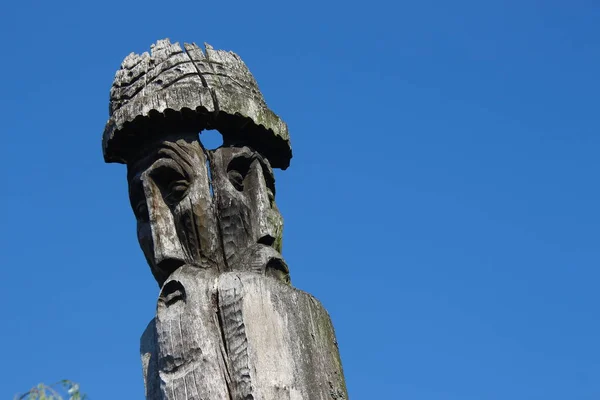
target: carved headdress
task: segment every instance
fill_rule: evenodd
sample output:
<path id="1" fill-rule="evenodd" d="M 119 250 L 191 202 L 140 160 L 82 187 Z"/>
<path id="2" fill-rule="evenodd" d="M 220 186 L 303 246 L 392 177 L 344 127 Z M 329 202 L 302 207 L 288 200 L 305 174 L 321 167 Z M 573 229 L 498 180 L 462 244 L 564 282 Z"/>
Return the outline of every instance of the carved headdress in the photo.
<path id="1" fill-rule="evenodd" d="M 289 165 L 292 154 L 287 124 L 268 108 L 255 80 L 246 65 L 236 53 L 215 49 L 206 43 L 204 52 L 195 44 L 184 43 L 184 49 L 177 43 L 172 44 L 167 38 L 152 45 L 150 55 L 147 51 L 140 55 L 132 53 L 125 58 L 116 74 L 110 93 L 109 119 L 103 133 L 103 153 L 106 162 L 126 163 L 128 159 L 139 147 L 139 141 L 151 140 L 154 136 L 165 133 L 167 126 L 170 134 L 175 129 L 198 132 L 204 129 L 217 129 L 223 136 L 225 145 L 231 143 L 248 145 L 266 157 L 270 162 L 272 167 L 286 169 Z"/>

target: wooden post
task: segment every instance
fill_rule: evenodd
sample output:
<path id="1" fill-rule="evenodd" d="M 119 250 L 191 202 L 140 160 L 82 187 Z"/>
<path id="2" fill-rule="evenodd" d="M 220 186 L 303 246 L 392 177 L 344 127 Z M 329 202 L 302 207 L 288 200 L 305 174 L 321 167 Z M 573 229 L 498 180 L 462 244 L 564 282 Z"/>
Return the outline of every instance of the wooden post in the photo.
<path id="1" fill-rule="evenodd" d="M 151 400 L 202 399 L 253 400 L 348 399 L 334 330 L 327 312 L 315 298 L 291 286 L 288 266 L 281 255 L 283 221 L 275 202 L 275 181 L 272 168 L 287 169 L 292 155 L 287 125 L 268 108 L 252 75 L 238 55 L 205 46 L 204 51 L 194 44 L 185 44 L 183 48 L 165 39 L 153 45 L 150 53 L 132 54 L 126 57 L 115 77 L 110 96 L 110 118 L 103 134 L 103 150 L 105 162 L 127 163 L 130 201 L 137 220 L 139 242 L 153 274 L 161 288 L 156 315 L 142 335 L 141 351 L 146 397 Z M 223 146 L 214 150 L 205 149 L 197 135 L 206 129 L 217 129 L 223 136 Z"/>

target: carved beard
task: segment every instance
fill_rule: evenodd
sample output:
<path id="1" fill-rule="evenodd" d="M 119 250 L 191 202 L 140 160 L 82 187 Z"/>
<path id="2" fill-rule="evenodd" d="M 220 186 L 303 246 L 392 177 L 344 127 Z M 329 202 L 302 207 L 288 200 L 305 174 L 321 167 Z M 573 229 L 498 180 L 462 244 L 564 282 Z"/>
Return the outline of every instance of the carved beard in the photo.
<path id="1" fill-rule="evenodd" d="M 138 240 L 154 276 L 161 287 L 171 273 L 184 264 L 189 264 L 204 268 L 218 268 L 222 263 L 222 254 L 216 218 L 212 205 L 210 189 L 210 182 L 206 156 L 196 134 L 188 134 L 168 137 L 154 145 L 151 153 L 139 159 L 129 167 L 128 174 L 130 199 L 137 221 Z"/>

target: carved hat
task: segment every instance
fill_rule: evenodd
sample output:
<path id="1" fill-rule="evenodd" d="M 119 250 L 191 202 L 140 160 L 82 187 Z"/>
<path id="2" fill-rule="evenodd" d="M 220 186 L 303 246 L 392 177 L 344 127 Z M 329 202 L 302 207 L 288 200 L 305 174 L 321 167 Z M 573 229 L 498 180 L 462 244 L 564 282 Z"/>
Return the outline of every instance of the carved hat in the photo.
<path id="1" fill-rule="evenodd" d="M 140 144 L 177 131 L 200 131 L 204 129 L 217 129 L 223 136 L 224 144 L 241 144 L 250 146 L 264 155 L 273 167 L 287 169 L 292 153 L 287 124 L 268 108 L 254 78 L 240 57 L 234 53 L 215 49 L 205 43 L 205 53 L 195 44 L 184 44 L 183 51 L 178 42 L 173 44 L 166 38 L 151 46 L 151 51 L 140 55 L 132 53 L 125 58 L 115 76 L 110 93 L 109 119 L 103 132 L 103 154 L 106 162 L 126 163 L 144 146 Z"/>

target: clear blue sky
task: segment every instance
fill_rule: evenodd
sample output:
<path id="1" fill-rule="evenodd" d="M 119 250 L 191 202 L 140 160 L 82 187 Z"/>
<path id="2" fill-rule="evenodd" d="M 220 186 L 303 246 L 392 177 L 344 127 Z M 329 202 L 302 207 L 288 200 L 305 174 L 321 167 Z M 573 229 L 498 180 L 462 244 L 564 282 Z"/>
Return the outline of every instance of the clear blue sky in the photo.
<path id="1" fill-rule="evenodd" d="M 441 1 L 229 1 L 225 2 L 25 1 L 4 3 L 0 16 L 0 33 L 5 42 L 0 69 L 2 81 L 1 111 L 2 177 L 0 248 L 2 279 L 0 398 L 7 399 L 40 381 L 51 382 L 65 377 L 79 382 L 92 400 L 144 398 L 137 341 L 154 312 L 157 289 L 136 240 L 134 217 L 128 205 L 124 165 L 102 163 L 101 134 L 108 115 L 108 93 L 115 71 L 129 51 L 143 52 L 159 38 L 210 44 L 239 53 L 255 75 L 270 107 L 289 123 L 294 153 L 290 169 L 277 174 L 277 202 L 285 218 L 284 251 L 295 286 L 316 295 L 332 314 L 351 399 L 472 400 L 579 400 L 600 398 L 600 239 L 599 186 L 600 4 L 596 1 Z"/>

